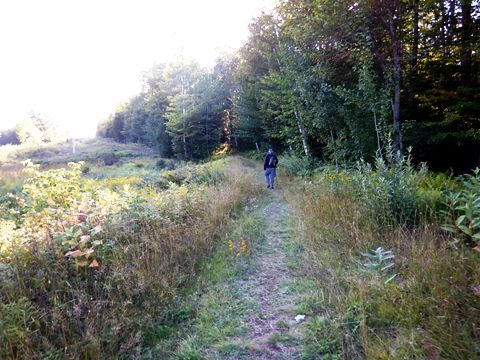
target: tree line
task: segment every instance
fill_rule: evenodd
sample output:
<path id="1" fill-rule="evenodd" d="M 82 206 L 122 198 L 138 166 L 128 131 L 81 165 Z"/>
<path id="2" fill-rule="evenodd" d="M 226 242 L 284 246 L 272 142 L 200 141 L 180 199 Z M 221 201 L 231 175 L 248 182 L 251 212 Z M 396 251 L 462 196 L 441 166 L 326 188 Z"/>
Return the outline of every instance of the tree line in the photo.
<path id="1" fill-rule="evenodd" d="M 0 129 L 0 146 L 10 144 L 37 144 L 35 145 L 58 141 L 66 137 L 65 131 L 60 128 L 57 123 L 41 114 L 31 112 L 29 116 L 17 123 L 14 128 Z"/>
<path id="2" fill-rule="evenodd" d="M 121 105 L 113 115 L 98 124 L 97 135 L 112 138 L 121 142 L 138 142 L 157 148 L 162 156 L 182 158 L 188 160 L 206 158 L 222 144 L 231 144 L 233 121 L 233 69 L 228 61 L 219 60 L 213 70 L 202 69 L 197 62 L 190 60 L 181 60 L 177 62 L 157 65 L 145 74 L 142 93 Z"/>
<path id="3" fill-rule="evenodd" d="M 158 148 L 162 155 L 190 159 L 206 157 L 221 144 L 242 149 L 254 149 L 268 143 L 280 151 L 286 150 L 336 163 L 367 159 L 390 152 L 402 155 L 412 146 L 412 156 L 417 162 L 427 161 L 433 169 L 463 171 L 478 165 L 480 158 L 479 24 L 480 14 L 479 1 L 469 0 L 337 0 L 283 0 L 272 13 L 262 14 L 251 23 L 249 38 L 236 54 L 220 59 L 212 70 L 203 69 L 191 60 L 155 66 L 144 77 L 144 91 L 119 108 L 112 116 L 99 124 L 98 134 L 121 141 L 141 142 Z"/>

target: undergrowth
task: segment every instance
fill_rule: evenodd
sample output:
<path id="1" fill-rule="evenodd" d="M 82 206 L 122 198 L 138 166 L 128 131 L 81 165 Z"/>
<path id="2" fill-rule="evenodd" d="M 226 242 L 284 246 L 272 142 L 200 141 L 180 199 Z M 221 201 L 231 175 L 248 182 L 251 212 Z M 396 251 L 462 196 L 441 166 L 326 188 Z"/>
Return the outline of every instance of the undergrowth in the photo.
<path id="1" fill-rule="evenodd" d="M 440 177 L 429 174 L 426 170 L 415 170 L 405 159 L 403 163 L 392 166 L 379 162 L 375 168 L 363 164 L 352 170 L 326 170 L 308 179 L 292 181 L 288 198 L 298 211 L 297 225 L 303 236 L 306 257 L 305 270 L 317 284 L 316 291 L 310 295 L 310 307 L 306 309 L 311 319 L 307 324 L 305 359 L 323 358 L 410 359 L 474 359 L 480 355 L 480 301 L 480 272 L 478 251 L 468 249 L 468 243 L 459 243 L 441 228 L 442 223 L 456 220 L 448 217 L 449 194 L 460 190 L 463 186 L 447 176 Z M 382 267 L 375 265 L 381 251 L 390 259 Z M 464 205 L 457 205 L 454 216 L 463 216 Z M 456 224 L 461 226 L 467 217 L 462 217 Z M 476 197 L 461 195 L 474 201 Z M 463 233 L 460 226 L 457 233 Z"/>
<path id="2" fill-rule="evenodd" d="M 250 344 L 238 342 L 238 338 L 249 331 L 244 321 L 245 316 L 256 309 L 257 304 L 244 293 L 245 289 L 238 285 L 238 279 L 247 274 L 252 269 L 252 257 L 258 247 L 264 240 L 264 219 L 261 213 L 257 211 L 252 211 L 237 219 L 224 239 L 225 240 L 209 261 L 204 263 L 193 290 L 188 296 L 187 301 L 195 310 L 195 315 L 190 323 L 183 331 L 184 335 L 172 353 L 163 356 L 178 359 L 227 358 L 248 358 Z M 258 207 L 256 201 L 251 203 L 251 209 Z"/>
<path id="3" fill-rule="evenodd" d="M 177 181 L 170 181 L 160 188 L 150 181 L 146 184 L 120 184 L 113 186 L 84 178 L 81 164 L 72 163 L 66 168 L 42 170 L 30 163 L 25 164 L 28 175 L 22 195 L 3 203 L 0 224 L 0 320 L 0 358 L 133 358 L 146 356 L 162 338 L 171 336 L 179 324 L 190 317 L 189 309 L 178 306 L 178 297 L 192 282 L 199 270 L 200 265 L 216 248 L 231 220 L 259 191 L 250 173 L 235 158 L 189 168 Z"/>

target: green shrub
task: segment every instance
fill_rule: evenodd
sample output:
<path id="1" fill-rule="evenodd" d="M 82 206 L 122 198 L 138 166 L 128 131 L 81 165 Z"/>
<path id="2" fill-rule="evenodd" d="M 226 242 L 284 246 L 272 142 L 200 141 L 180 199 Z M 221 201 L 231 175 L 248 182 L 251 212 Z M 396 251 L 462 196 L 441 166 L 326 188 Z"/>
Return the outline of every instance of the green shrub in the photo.
<path id="1" fill-rule="evenodd" d="M 462 188 L 457 191 L 452 191 L 447 199 L 448 209 L 446 213 L 450 221 L 448 224 L 443 225 L 443 229 L 448 231 L 454 234 L 456 242 L 460 242 L 472 246 L 477 246 L 480 250 L 480 169 L 476 168 L 472 174 L 465 175 L 460 178 Z"/>
<path id="2" fill-rule="evenodd" d="M 38 166 L 29 161 L 24 161 L 25 171 L 27 178 L 23 190 L 27 197 L 30 207 L 35 211 L 40 211 L 48 207 L 60 209 L 69 208 L 72 204 L 71 199 L 79 196 L 80 189 L 79 182 L 83 162 L 77 163 L 69 163 L 67 168 L 63 168 L 43 171 L 40 171 Z"/>
<path id="3" fill-rule="evenodd" d="M 82 170 L 82 174 L 87 174 L 91 171 L 91 167 L 88 165 L 84 164 L 82 167 L 81 172 Z"/>
<path id="4" fill-rule="evenodd" d="M 356 187 L 360 190 L 358 197 L 359 202 L 364 205 L 371 218 L 376 220 L 379 224 L 390 224 L 394 223 L 403 224 L 412 224 L 418 221 L 419 200 L 417 195 L 419 187 L 420 180 L 424 178 L 426 174 L 426 168 L 415 169 L 410 162 L 410 158 L 404 158 L 400 159 L 394 164 L 385 162 L 382 158 L 377 158 L 376 162 L 376 166 L 374 170 L 369 166 L 365 164 L 359 164 L 357 175 L 354 179 L 356 183 Z"/>
<path id="5" fill-rule="evenodd" d="M 118 157 L 111 153 L 107 153 L 107 154 L 102 155 L 102 159 L 105 166 L 111 166 L 119 162 L 119 157 Z"/>
<path id="6" fill-rule="evenodd" d="M 0 358 L 6 359 L 11 357 L 18 358 L 25 357 L 28 353 L 28 349 L 32 344 L 35 333 L 39 330 L 40 322 L 39 320 L 40 316 L 27 298 L 23 297 L 14 302 L 4 304 L 0 303 Z"/>
<path id="7" fill-rule="evenodd" d="M 444 232 L 440 231 L 438 224 L 426 222 L 426 217 L 418 217 L 413 224 L 406 226 L 391 218 L 384 219 L 379 212 L 377 220 L 370 211 L 374 208 L 387 210 L 388 198 L 380 198 L 369 204 L 358 183 L 367 182 L 366 188 L 376 189 L 371 184 L 382 184 L 378 178 L 382 174 L 373 169 L 366 172 L 355 170 L 336 172 L 332 170 L 318 174 L 308 186 L 287 194 L 298 212 L 298 229 L 303 236 L 300 241 L 306 247 L 305 272 L 315 280 L 318 290 L 308 295 L 319 304 L 321 316 L 328 316 L 329 323 L 338 325 L 328 327 L 326 333 L 307 328 L 306 340 L 307 350 L 306 358 L 325 358 L 325 347 L 320 347 L 330 335 L 342 344 L 334 349 L 339 358 L 394 359 L 472 359 L 477 357 L 480 340 L 479 334 L 476 330 L 480 325 L 478 314 L 478 298 L 480 294 L 480 279 L 479 254 L 475 251 L 453 251 Z M 424 183 L 425 179 L 420 175 L 407 173 L 407 178 L 399 181 L 407 183 L 413 194 L 417 181 Z M 365 264 L 362 253 L 379 245 L 393 252 L 387 253 L 380 249 L 366 256 L 371 260 Z"/>
<path id="8" fill-rule="evenodd" d="M 311 161 L 306 157 L 302 157 L 298 156 L 293 153 L 288 153 L 281 156 L 279 160 L 279 166 L 282 170 L 285 175 L 290 176 L 303 176 L 311 174 L 313 167 Z"/>
<path id="9" fill-rule="evenodd" d="M 443 216 L 442 214 L 447 210 L 448 206 L 447 202 L 445 200 L 448 193 L 455 190 L 458 186 L 458 182 L 450 175 L 442 173 L 429 173 L 419 181 L 418 198 L 420 206 L 420 213 L 425 214 L 428 219 L 436 222 L 440 221 Z"/>
<path id="10" fill-rule="evenodd" d="M 220 159 L 196 167 L 190 174 L 184 182 L 190 183 L 214 185 L 219 183 L 225 179 L 225 170 L 224 168 L 225 160 Z"/>
<path id="11" fill-rule="evenodd" d="M 26 164 L 28 177 L 21 202 L 10 201 L 6 206 L 22 208 L 18 214 L 0 219 L 0 304 L 0 358 L 134 358 L 143 352 L 145 346 L 154 346 L 157 339 L 174 332 L 161 330 L 178 325 L 171 315 L 176 313 L 177 300 L 196 273 L 202 261 L 210 254 L 224 234 L 229 221 L 251 196 L 257 196 L 259 191 L 252 177 L 238 161 L 232 160 L 197 166 L 189 165 L 181 185 L 170 184 L 164 192 L 148 186 L 136 187 L 123 184 L 122 188 L 110 189 L 103 182 L 81 178 L 81 164 L 71 164 L 66 168 L 42 171 L 31 163 Z M 194 181 L 185 182 L 187 175 L 198 172 L 202 183 Z M 228 183 L 220 180 L 228 175 Z M 228 170 L 219 175 L 227 165 Z"/>
<path id="12" fill-rule="evenodd" d="M 159 159 L 156 163 L 156 167 L 159 169 L 174 170 L 175 168 L 175 163 L 173 160 Z"/>
<path id="13" fill-rule="evenodd" d="M 243 155 L 248 158 L 255 160 L 264 160 L 266 153 L 261 151 L 258 151 L 253 150 L 249 151 L 243 152 Z"/>
<path id="14" fill-rule="evenodd" d="M 418 222 L 421 214 L 422 200 L 419 196 L 419 184 L 428 175 L 425 166 L 417 170 L 412 164 L 407 156 L 395 162 L 378 157 L 374 166 L 365 162 L 359 162 L 355 169 L 335 169 L 325 167 L 316 177 L 317 181 L 334 193 L 339 195 L 353 198 L 362 210 L 362 215 L 371 222 L 381 225 L 412 224 Z"/>

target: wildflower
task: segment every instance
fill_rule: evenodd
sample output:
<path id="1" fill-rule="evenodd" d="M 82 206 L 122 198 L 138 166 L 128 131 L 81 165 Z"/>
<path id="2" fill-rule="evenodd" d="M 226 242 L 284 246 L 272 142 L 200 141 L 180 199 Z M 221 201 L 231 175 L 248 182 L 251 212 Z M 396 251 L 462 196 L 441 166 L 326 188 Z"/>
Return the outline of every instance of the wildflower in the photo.
<path id="1" fill-rule="evenodd" d="M 243 240 L 241 241 L 241 245 L 240 249 L 242 254 L 246 254 L 247 252 L 247 245 L 245 240 Z"/>

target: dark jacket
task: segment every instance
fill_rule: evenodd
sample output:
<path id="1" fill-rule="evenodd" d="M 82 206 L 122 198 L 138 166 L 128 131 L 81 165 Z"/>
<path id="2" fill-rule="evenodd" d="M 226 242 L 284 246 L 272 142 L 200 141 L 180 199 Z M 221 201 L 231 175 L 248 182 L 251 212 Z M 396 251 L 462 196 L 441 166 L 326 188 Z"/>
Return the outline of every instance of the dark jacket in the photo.
<path id="1" fill-rule="evenodd" d="M 273 154 L 267 154 L 264 164 L 264 170 L 266 170 L 268 168 L 276 168 L 278 164 L 278 158 Z"/>

